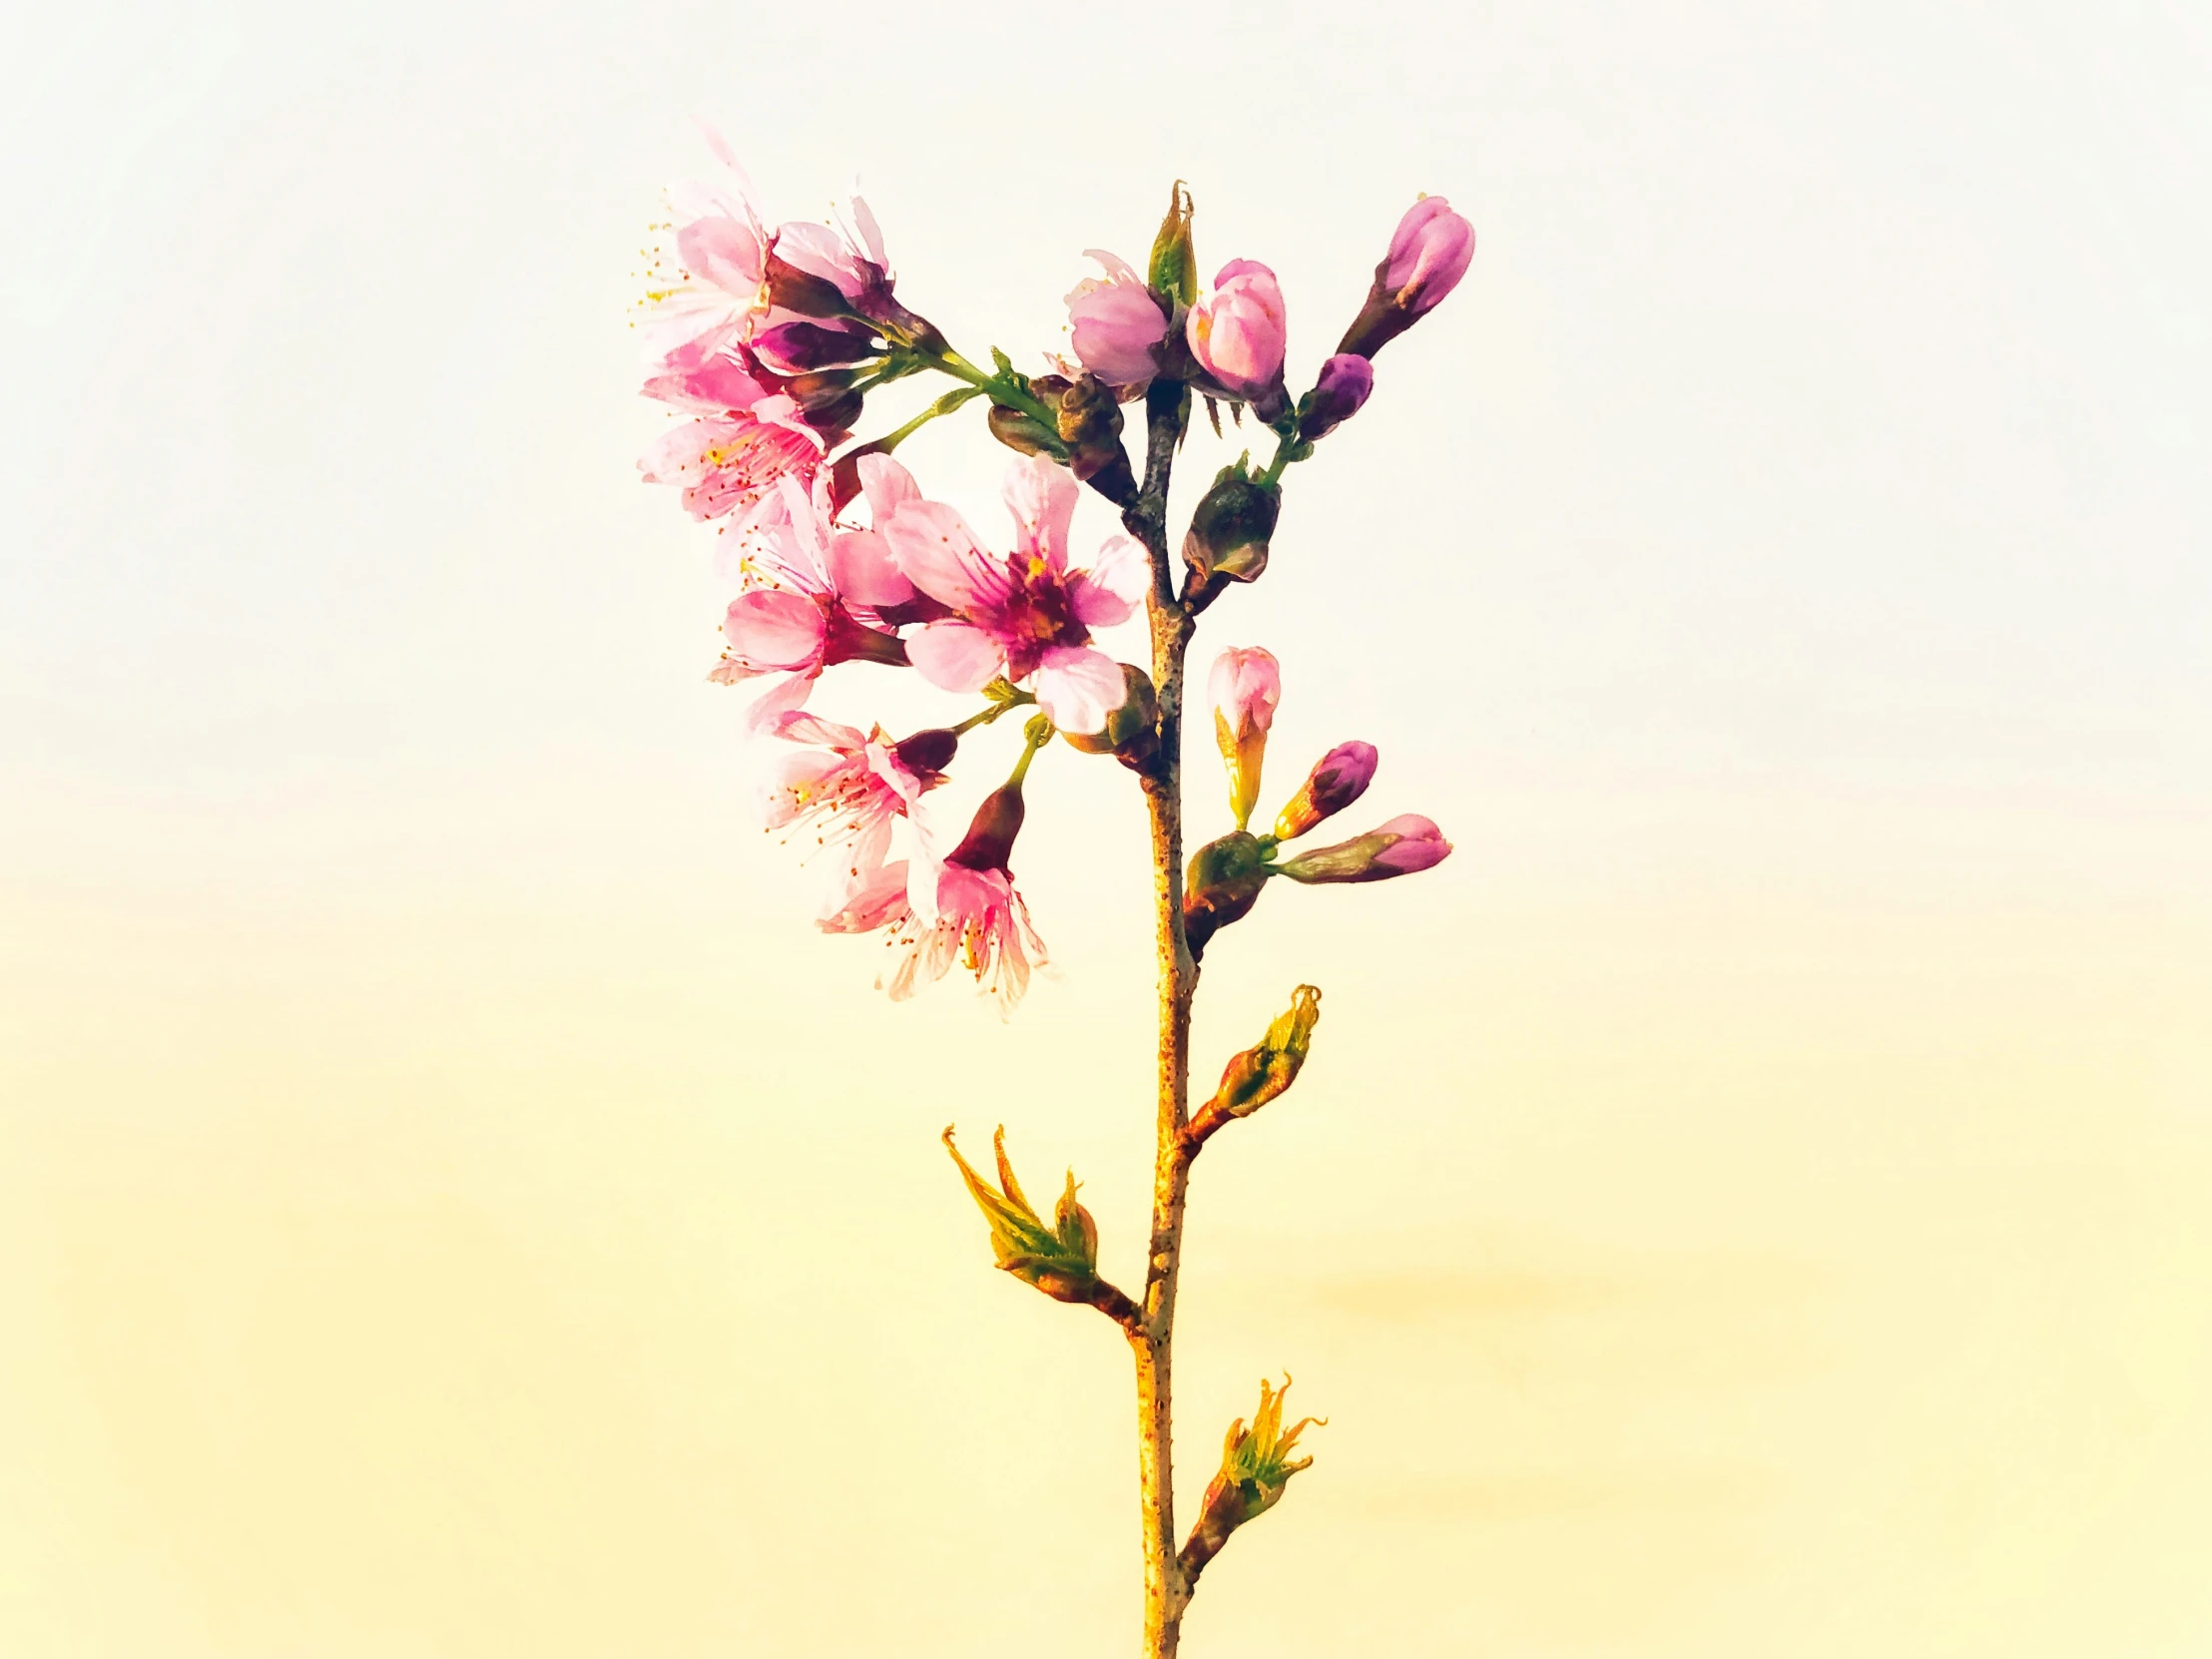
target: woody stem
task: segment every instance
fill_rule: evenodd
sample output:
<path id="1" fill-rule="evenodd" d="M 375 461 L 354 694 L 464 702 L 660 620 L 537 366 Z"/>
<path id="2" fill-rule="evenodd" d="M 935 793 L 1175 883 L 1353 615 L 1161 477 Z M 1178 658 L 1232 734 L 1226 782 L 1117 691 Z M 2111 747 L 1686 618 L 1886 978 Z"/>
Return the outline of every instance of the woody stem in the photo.
<path id="1" fill-rule="evenodd" d="M 1150 552 L 1152 583 L 1148 599 L 1153 677 L 1158 697 L 1158 759 L 1144 780 L 1150 823 L 1155 908 L 1158 998 L 1156 1159 L 1151 1226 L 1141 1323 L 1131 1335 L 1137 1374 L 1140 1484 L 1145 1594 L 1143 1659 L 1171 1659 L 1175 1653 L 1190 1586 L 1179 1560 L 1173 1506 L 1172 1415 L 1172 1337 L 1190 1159 L 1183 1140 L 1188 1106 L 1189 1015 L 1197 974 L 1185 937 L 1182 908 L 1181 799 L 1181 723 L 1186 651 L 1196 622 L 1175 596 L 1165 528 L 1169 476 L 1182 420 L 1180 383 L 1157 382 L 1147 395 L 1148 449 L 1143 487 L 1123 523 Z"/>

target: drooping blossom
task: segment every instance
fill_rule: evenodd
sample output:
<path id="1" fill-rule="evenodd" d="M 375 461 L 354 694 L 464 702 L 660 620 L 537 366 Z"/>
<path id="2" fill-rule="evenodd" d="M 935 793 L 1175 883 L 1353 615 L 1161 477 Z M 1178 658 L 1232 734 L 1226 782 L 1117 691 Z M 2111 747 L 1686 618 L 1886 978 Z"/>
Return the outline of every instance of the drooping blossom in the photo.
<path id="1" fill-rule="evenodd" d="M 1300 421 L 1299 436 L 1309 442 L 1319 439 L 1356 414 L 1372 394 L 1375 372 L 1368 358 L 1344 351 L 1326 359 Z"/>
<path id="2" fill-rule="evenodd" d="M 1474 229 L 1440 197 L 1422 197 L 1401 218 L 1382 261 L 1379 263 L 1367 300 L 1337 350 L 1369 357 L 1440 302 L 1457 286 L 1470 265 L 1475 243 Z"/>
<path id="3" fill-rule="evenodd" d="M 1274 833 L 1278 840 L 1290 840 L 1306 833 L 1322 822 L 1356 802 L 1370 786 L 1380 761 L 1376 747 L 1357 740 L 1338 745 L 1315 765 L 1304 784 L 1279 815 Z"/>
<path id="4" fill-rule="evenodd" d="M 848 907 L 852 889 L 884 864 L 896 819 L 916 817 L 921 795 L 944 781 L 942 767 L 951 755 L 950 733 L 931 731 L 894 744 L 878 726 L 867 732 L 796 711 L 779 718 L 773 734 L 795 746 L 773 762 L 760 799 L 766 829 L 811 841 L 815 849 L 840 851 L 846 862 L 836 889 L 839 909 Z"/>
<path id="5" fill-rule="evenodd" d="M 1067 537 L 1080 488 L 1066 469 L 1041 456 L 1016 461 L 1005 476 L 1004 497 L 1015 522 L 1015 549 L 1006 556 L 988 551 L 956 510 L 942 503 L 909 499 L 877 526 L 899 571 L 922 593 L 950 609 L 951 617 L 922 625 L 905 643 L 913 666 L 931 683 L 949 691 L 975 692 L 1001 673 L 1016 683 L 1033 677 L 1038 704 L 1061 731 L 1099 733 L 1127 690 L 1118 663 L 1090 645 L 1091 629 L 1120 623 L 1130 616 L 1150 580 L 1143 547 L 1126 536 L 1110 537 L 1087 570 L 1067 568 Z M 873 456 L 860 462 L 863 481 L 873 466 L 891 464 Z"/>
<path id="6" fill-rule="evenodd" d="M 1085 256 L 1101 265 L 1107 276 L 1082 279 L 1065 297 L 1071 321 L 1071 345 L 1079 361 L 1125 401 L 1141 392 L 1158 370 L 1153 350 L 1167 334 L 1168 321 L 1140 274 L 1113 253 L 1090 249 Z"/>
<path id="7" fill-rule="evenodd" d="M 648 252 L 647 290 L 642 306 L 641 332 L 651 358 L 658 360 L 707 337 L 730 342 L 746 340 L 765 309 L 762 290 L 772 239 L 764 228 L 751 185 L 726 142 L 711 129 L 705 137 L 722 169 L 713 179 L 670 188 L 671 219 L 663 229 L 667 242 Z"/>
<path id="8" fill-rule="evenodd" d="M 806 419 L 792 397 L 780 395 L 762 395 L 749 405 L 701 414 L 667 430 L 638 462 L 644 481 L 679 486 L 684 507 L 697 520 L 729 517 L 741 533 L 784 510 L 779 484 L 790 477 L 804 489 L 821 468 L 828 449 L 824 437 Z"/>
<path id="9" fill-rule="evenodd" d="M 1217 741 L 1229 776 L 1231 805 L 1240 830 L 1247 825 L 1259 793 L 1268 732 L 1282 695 L 1279 661 L 1264 648 L 1230 648 L 1218 657 L 1209 675 L 1208 690 L 1214 709 Z"/>
<path id="10" fill-rule="evenodd" d="M 1424 816 L 1404 814 L 1350 841 L 1304 853 L 1281 864 L 1277 872 L 1302 882 L 1317 884 L 1374 881 L 1424 870 L 1443 860 L 1453 849 L 1438 827 Z"/>
<path id="11" fill-rule="evenodd" d="M 1274 272 L 1258 262 L 1239 260 L 1224 266 L 1217 276 L 1213 291 L 1192 305 L 1186 325 L 1190 351 L 1208 375 L 1233 397 L 1254 402 L 1266 416 L 1266 404 L 1280 397 L 1287 335 L 1286 306 Z"/>
<path id="12" fill-rule="evenodd" d="M 784 715 L 803 706 L 824 668 L 855 659 L 900 666 L 907 662 L 906 646 L 886 626 L 883 611 L 913 600 L 913 588 L 890 563 L 882 537 L 866 531 L 840 531 L 830 519 L 827 477 L 818 477 L 812 490 L 790 476 L 779 482 L 784 517 L 759 529 L 759 545 L 742 566 L 750 588 L 730 605 L 723 626 L 727 648 L 710 678 L 725 685 L 772 673 L 787 676 L 757 701 L 750 716 L 754 731 L 771 731 Z"/>

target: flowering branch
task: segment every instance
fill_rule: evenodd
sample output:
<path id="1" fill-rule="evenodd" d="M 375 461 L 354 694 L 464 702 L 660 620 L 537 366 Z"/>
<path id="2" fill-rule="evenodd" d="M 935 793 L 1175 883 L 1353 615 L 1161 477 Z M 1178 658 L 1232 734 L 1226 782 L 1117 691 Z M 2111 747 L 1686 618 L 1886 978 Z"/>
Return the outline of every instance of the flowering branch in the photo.
<path id="1" fill-rule="evenodd" d="M 1182 768 L 1188 653 L 1201 613 L 1268 569 L 1286 474 L 1370 398 L 1375 353 L 1449 293 L 1472 259 L 1472 230 L 1439 199 L 1423 199 L 1402 217 L 1365 302 L 1309 391 L 1293 400 L 1286 377 L 1287 305 L 1274 272 L 1254 261 L 1234 260 L 1202 286 L 1189 192 L 1178 182 L 1143 273 L 1108 252 L 1067 296 L 1073 357 L 1029 375 L 996 349 L 986 373 L 899 297 L 874 217 L 855 198 L 850 223 L 766 225 L 727 145 L 710 136 L 724 175 L 671 201 L 670 244 L 654 261 L 643 319 L 653 364 L 644 391 L 683 415 L 639 464 L 740 550 L 716 683 L 766 682 L 747 727 L 777 749 L 764 799 L 766 823 L 834 862 L 821 930 L 878 936 L 888 955 L 877 985 L 899 999 L 961 967 L 1009 1013 L 1046 956 L 1012 872 L 1033 761 L 1054 738 L 1132 771 L 1147 801 L 1156 965 L 1154 1174 L 1143 1289 L 1132 1297 L 1097 1274 L 1098 1230 L 1070 1171 L 1049 1222 L 1025 1198 L 997 1132 L 995 1186 L 942 1139 L 987 1225 L 997 1266 L 1053 1299 L 1096 1307 L 1125 1332 L 1135 1364 L 1146 1659 L 1171 1659 L 1195 1585 L 1233 1531 L 1272 1507 L 1309 1459 L 1290 1456 L 1311 1417 L 1283 1428 L 1283 1392 L 1265 1382 L 1250 1428 L 1238 1418 L 1188 1538 L 1178 1545 L 1173 1503 L 1172 1352 L 1192 1161 L 1215 1133 L 1282 1096 L 1301 1074 L 1319 1016 L 1320 990 L 1302 984 L 1258 1044 L 1234 1056 L 1198 1114 L 1189 1112 L 1190 1016 L 1204 954 L 1281 876 L 1297 886 L 1365 883 L 1430 868 L 1451 850 L 1436 825 L 1408 813 L 1333 846 L 1287 849 L 1364 795 L 1378 770 L 1373 746 L 1347 741 L 1322 757 L 1264 834 L 1251 830 L 1283 677 L 1267 650 L 1234 647 L 1215 660 L 1206 685 L 1236 828 L 1184 857 Z M 1018 454 L 1005 482 L 1013 545 L 1000 552 L 892 457 L 908 435 L 980 398 L 991 436 Z M 806 708 L 825 671 L 854 662 L 913 672 L 935 689 L 985 698 L 979 712 L 899 738 L 822 718 Z M 1218 472 L 1193 509 L 1177 573 L 1167 531 L 1171 478 L 1195 399 L 1273 431 L 1275 455 L 1257 471 L 1249 453 Z M 1031 708 L 1018 758 L 947 852 L 928 804 L 976 736 L 1013 708 Z M 961 382 L 901 426 L 864 443 L 849 441 L 870 392 L 926 368 Z M 1118 508 L 1123 531 L 1074 565 L 1070 529 L 1084 484 Z M 1094 643 L 1143 607 L 1150 644 L 1145 666 L 1117 661 Z M 1124 445 L 1123 404 L 1142 402 L 1145 432 L 1141 479 Z"/>

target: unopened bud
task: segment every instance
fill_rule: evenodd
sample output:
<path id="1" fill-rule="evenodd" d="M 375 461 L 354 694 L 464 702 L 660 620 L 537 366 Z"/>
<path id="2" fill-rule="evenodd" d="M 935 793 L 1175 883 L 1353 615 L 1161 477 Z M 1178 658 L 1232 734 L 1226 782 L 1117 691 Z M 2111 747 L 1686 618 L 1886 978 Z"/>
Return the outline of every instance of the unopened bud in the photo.
<path id="1" fill-rule="evenodd" d="M 1189 861 L 1183 903 L 1186 939 L 1194 961 L 1201 959 L 1208 942 L 1218 930 L 1243 918 L 1251 910 L 1273 869 L 1258 838 L 1241 830 L 1201 846 Z"/>
<path id="2" fill-rule="evenodd" d="M 1079 751 L 1092 754 L 1111 754 L 1132 770 L 1143 772 L 1157 752 L 1157 696 L 1149 675 L 1133 665 L 1121 664 L 1126 694 L 1122 705 L 1108 715 L 1103 729 L 1096 734 L 1062 733 L 1064 740 Z"/>
<path id="3" fill-rule="evenodd" d="M 1183 182 L 1177 181 L 1171 193 L 1171 205 L 1160 227 L 1149 258 L 1148 286 L 1176 304 L 1187 306 L 1194 302 L 1199 292 L 1198 274 L 1192 235 L 1193 201 Z"/>
<path id="4" fill-rule="evenodd" d="M 1474 252 L 1475 238 L 1472 227 L 1440 197 L 1422 197 L 1402 216 L 1383 260 L 1379 263 L 1369 296 L 1337 350 L 1369 358 L 1447 296 L 1464 276 Z"/>
<path id="5" fill-rule="evenodd" d="M 1349 841 L 1304 853 L 1280 865 L 1277 872 L 1308 884 L 1364 882 L 1384 879 L 1429 868 L 1447 856 L 1453 848 L 1433 822 L 1418 815 L 1403 815 L 1369 832 Z"/>
<path id="6" fill-rule="evenodd" d="M 1291 1476 L 1311 1465 L 1312 1457 L 1292 1459 L 1291 1454 L 1306 1426 L 1327 1423 L 1324 1418 L 1303 1418 L 1286 1430 L 1282 1424 L 1283 1402 L 1291 1382 L 1287 1375 L 1283 1389 L 1275 1389 L 1263 1379 L 1259 1408 L 1249 1428 L 1241 1417 L 1234 1422 L 1226 1438 L 1221 1468 L 1210 1482 L 1194 1529 L 1179 1558 L 1187 1575 L 1194 1579 L 1238 1527 L 1258 1517 L 1281 1499 Z"/>
<path id="7" fill-rule="evenodd" d="M 1281 500 L 1279 487 L 1252 473 L 1245 459 L 1224 468 L 1196 507 L 1183 546 L 1183 558 L 1201 584 L 1216 576 L 1245 583 L 1256 579 L 1267 566 L 1271 538 L 1280 513 Z"/>
<path id="8" fill-rule="evenodd" d="M 1209 693 L 1214 706 L 1216 738 L 1229 778 L 1231 807 L 1241 830 L 1247 825 L 1260 791 L 1267 736 L 1281 696 L 1280 668 L 1274 656 L 1262 648 L 1231 648 L 1218 657 L 1209 676 Z"/>
<path id="9" fill-rule="evenodd" d="M 1311 444 L 1357 413 L 1372 393 L 1374 382 L 1373 365 L 1366 357 L 1351 353 L 1340 353 L 1325 360 L 1315 387 L 1302 406 L 1299 428 L 1300 439 Z"/>
<path id="10" fill-rule="evenodd" d="M 1355 803 L 1367 791 L 1380 761 L 1375 747 L 1358 740 L 1338 745 L 1313 768 L 1304 784 L 1279 815 L 1274 831 L 1278 840 L 1288 840 L 1304 834 L 1330 817 Z"/>
<path id="11" fill-rule="evenodd" d="M 1058 435 L 1066 446 L 1069 467 L 1079 481 L 1087 482 L 1118 505 L 1129 505 L 1137 499 L 1138 487 L 1122 440 L 1123 416 L 1112 389 L 1087 372 L 1067 386 L 1058 399 Z"/>
<path id="12" fill-rule="evenodd" d="M 1094 1219 L 1076 1200 L 1077 1185 L 1070 1170 L 1051 1225 L 1047 1226 L 1022 1193 L 1004 1149 L 1002 1125 L 993 1138 L 999 1186 L 995 1192 L 958 1152 L 950 1125 L 941 1136 L 970 1193 L 987 1220 L 996 1266 L 1060 1301 L 1094 1303 L 1099 1287 L 1096 1271 L 1098 1233 Z"/>

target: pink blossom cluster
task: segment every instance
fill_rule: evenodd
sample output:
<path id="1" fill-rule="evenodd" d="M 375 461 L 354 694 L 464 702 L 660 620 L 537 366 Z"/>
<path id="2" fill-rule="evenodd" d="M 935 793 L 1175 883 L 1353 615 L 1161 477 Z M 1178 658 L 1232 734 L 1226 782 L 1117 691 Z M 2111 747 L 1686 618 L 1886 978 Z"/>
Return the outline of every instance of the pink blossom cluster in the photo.
<path id="1" fill-rule="evenodd" d="M 1163 379 L 1250 410 L 1282 440 L 1276 466 L 1223 483 L 1198 512 L 1207 546 L 1180 603 L 1195 614 L 1227 580 L 1252 580 L 1264 568 L 1282 468 L 1358 412 L 1374 390 L 1373 352 L 1446 295 L 1468 269 L 1473 233 L 1439 198 L 1423 198 L 1400 221 L 1359 318 L 1295 404 L 1287 384 L 1288 310 L 1277 275 L 1258 261 L 1234 259 L 1199 285 L 1182 192 L 1145 271 L 1108 252 L 1066 297 L 1072 357 L 1032 378 L 995 353 L 996 372 L 977 369 L 899 298 L 875 217 L 854 197 L 846 221 L 770 223 L 729 147 L 713 134 L 714 177 L 674 191 L 638 324 L 649 353 L 643 391 L 675 417 L 638 463 L 646 481 L 674 486 L 693 519 L 716 522 L 732 581 L 715 683 L 761 682 L 747 730 L 774 747 L 761 800 L 766 826 L 834 865 L 818 924 L 825 932 L 878 934 L 893 954 L 880 982 L 896 998 L 959 967 L 1009 1008 L 1046 955 L 1009 866 L 1029 761 L 1053 735 L 1141 772 L 1154 766 L 1165 727 L 1147 674 L 1101 649 L 1097 635 L 1129 621 L 1142 604 L 1179 603 L 1143 543 L 1119 532 L 1079 543 L 1073 527 L 1085 480 L 1126 510 L 1133 498 L 1117 407 Z M 914 428 L 975 398 L 988 399 L 992 434 L 1021 452 L 1004 476 L 1008 533 L 986 538 L 951 504 L 931 497 L 890 451 Z M 818 716 L 808 706 L 825 671 L 856 662 L 913 674 L 930 688 L 986 703 L 962 719 L 903 738 Z M 1216 675 L 1218 718 L 1240 834 L 1253 807 L 1278 680 L 1274 657 L 1254 649 L 1228 656 Z M 1033 706 L 1019 765 L 950 849 L 928 813 L 966 734 Z M 1346 847 L 1266 866 L 1300 881 L 1365 881 L 1423 867 L 1450 849 L 1427 821 L 1398 819 Z M 1285 816 L 1303 832 L 1365 789 L 1375 752 L 1356 744 L 1332 753 Z M 850 442 L 875 388 L 923 371 L 951 377 L 955 388 L 903 426 L 866 442 Z"/>

